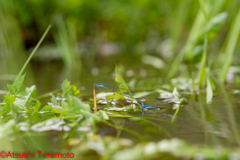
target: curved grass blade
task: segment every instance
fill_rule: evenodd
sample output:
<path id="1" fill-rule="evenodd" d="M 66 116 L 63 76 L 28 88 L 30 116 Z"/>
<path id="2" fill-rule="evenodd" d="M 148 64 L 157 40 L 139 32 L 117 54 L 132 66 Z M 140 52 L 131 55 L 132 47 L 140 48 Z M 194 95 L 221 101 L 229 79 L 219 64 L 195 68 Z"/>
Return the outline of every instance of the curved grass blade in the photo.
<path id="1" fill-rule="evenodd" d="M 39 41 L 34 49 L 31 53 L 27 60 L 23 66 L 18 74 L 18 75 L 15 80 L 14 82 L 21 76 L 27 65 L 37 50 L 42 42 L 46 36 L 51 27 L 51 26 L 50 24 Z"/>
<path id="2" fill-rule="evenodd" d="M 25 75 L 21 75 L 23 74 L 23 72 L 33 56 L 39 47 L 43 40 L 47 34 L 51 27 L 51 25 L 48 26 L 48 27 L 41 38 L 32 52 L 25 63 L 24 64 L 17 76 L 15 80 L 14 81 L 12 87 L 13 85 L 16 89 L 15 95 L 16 93 L 17 95 L 17 93 L 20 89 L 22 85 L 24 78 Z M 10 93 L 9 91 L 8 96 Z"/>
<path id="3" fill-rule="evenodd" d="M 219 77 L 220 82 L 223 83 L 225 80 L 227 73 L 232 61 L 233 57 L 233 53 L 237 43 L 238 37 L 239 39 L 240 27 L 240 7 L 237 14 L 237 15 L 231 26 L 231 28 L 228 35 L 227 43 L 225 51 L 225 55 L 224 62 L 222 65 L 221 73 Z"/>

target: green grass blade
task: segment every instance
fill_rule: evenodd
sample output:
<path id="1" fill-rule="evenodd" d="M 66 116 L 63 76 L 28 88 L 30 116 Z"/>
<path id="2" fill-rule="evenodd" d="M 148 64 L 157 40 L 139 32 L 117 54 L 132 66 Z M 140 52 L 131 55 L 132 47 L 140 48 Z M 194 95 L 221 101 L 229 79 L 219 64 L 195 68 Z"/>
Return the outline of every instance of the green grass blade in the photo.
<path id="1" fill-rule="evenodd" d="M 171 27 L 171 37 L 173 41 L 172 43 L 173 47 L 173 52 L 176 53 L 180 43 L 180 37 L 184 28 L 185 28 L 186 19 L 189 13 L 190 8 L 189 6 L 191 5 L 190 0 L 185 0 L 181 2 L 179 6 L 177 6 L 176 13 L 174 8 L 173 13 L 172 19 L 173 25 Z M 167 0 L 166 2 L 168 2 Z"/>
<path id="2" fill-rule="evenodd" d="M 219 79 L 222 84 L 225 80 L 227 73 L 232 61 L 234 49 L 235 49 L 237 41 L 239 36 L 240 28 L 240 7 L 239 9 L 236 18 L 232 24 L 231 29 L 230 29 L 227 41 L 225 52 L 225 60 L 223 65 L 222 66 L 221 73 Z"/>
<path id="3" fill-rule="evenodd" d="M 14 82 L 21 76 L 27 65 L 35 53 L 36 51 L 39 47 L 43 40 L 47 34 L 51 27 L 51 25 L 48 26 L 48 27 L 41 38 L 36 46 L 28 58 L 27 61 L 26 61 L 18 74 L 18 75 L 15 80 Z"/>
<path id="4" fill-rule="evenodd" d="M 199 71 L 199 77 L 198 75 L 199 81 L 199 86 L 200 88 L 204 86 L 205 84 L 205 71 L 204 69 L 206 64 L 207 52 L 208 39 L 208 35 L 207 30 L 204 35 L 204 48 L 202 57 L 200 66 Z M 205 19 L 205 23 L 207 23 L 208 19 L 207 13 L 205 7 L 204 0 L 199 0 L 200 7 Z"/>
<path id="5" fill-rule="evenodd" d="M 206 7 L 207 5 L 205 5 L 203 0 L 199 0 L 200 6 L 200 8 L 197 14 L 190 32 L 186 42 L 184 46 L 176 57 L 172 64 L 169 72 L 167 77 L 168 79 L 173 78 L 176 73 L 178 70 L 184 57 L 186 57 L 187 58 L 192 56 L 192 52 L 198 41 L 200 36 L 205 33 L 209 30 L 214 26 L 209 24 L 211 21 L 211 19 L 213 20 L 212 23 L 216 25 L 215 19 L 213 19 L 221 10 L 221 9 L 224 5 L 224 0 L 215 1 L 211 3 L 208 3 L 208 8 L 210 7 L 212 9 L 208 11 Z M 208 28 L 206 28 L 208 23 L 209 27 L 210 25 L 210 29 Z M 204 67 L 200 70 L 204 71 Z M 205 66 L 205 62 L 201 62 L 204 64 Z M 217 23 L 221 23 L 220 21 Z M 209 15 L 208 13 L 209 11 Z"/>
<path id="6" fill-rule="evenodd" d="M 194 22 L 193 26 L 192 27 L 187 40 L 184 46 L 181 50 L 179 54 L 176 57 L 172 64 L 169 72 L 167 77 L 170 79 L 171 78 L 173 78 L 177 71 L 181 62 L 185 55 L 187 56 L 192 53 L 191 52 L 195 45 L 195 44 L 197 41 L 198 40 L 201 28 L 203 25 L 205 21 L 201 11 L 199 10 Z"/>
<path id="7" fill-rule="evenodd" d="M 198 82 L 200 87 L 203 87 L 205 84 L 205 71 L 204 69 L 206 64 L 207 54 L 208 39 L 208 35 L 209 34 L 205 33 L 204 40 L 204 49 L 202 57 L 200 66 L 199 71 L 199 80 Z"/>
<path id="8" fill-rule="evenodd" d="M 193 71 L 191 75 L 192 83 L 192 89 L 194 93 L 196 91 L 195 82 L 195 73 Z"/>
<path id="9" fill-rule="evenodd" d="M 202 11 L 206 21 L 208 18 L 206 10 L 204 4 L 204 0 L 198 0 L 200 5 L 200 7 Z"/>

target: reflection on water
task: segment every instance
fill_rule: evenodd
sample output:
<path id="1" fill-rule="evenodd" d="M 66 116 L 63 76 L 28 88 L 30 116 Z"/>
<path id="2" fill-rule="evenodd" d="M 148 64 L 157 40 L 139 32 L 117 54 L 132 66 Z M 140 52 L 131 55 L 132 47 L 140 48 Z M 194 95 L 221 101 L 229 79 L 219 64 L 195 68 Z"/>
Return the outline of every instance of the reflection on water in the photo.
<path id="1" fill-rule="evenodd" d="M 114 118 L 111 119 L 111 123 L 115 125 L 121 125 L 121 126 L 135 131 L 142 135 L 147 141 L 158 141 L 165 138 L 169 138 L 168 136 L 181 138 L 191 143 L 197 143 L 215 145 L 228 145 L 233 146 L 238 144 L 238 128 L 237 124 L 239 124 L 240 120 L 239 116 L 234 115 L 239 111 L 238 94 L 229 94 L 225 91 L 214 98 L 211 104 L 206 104 L 205 94 L 186 95 L 188 102 L 188 104 L 181 105 L 177 118 L 174 124 L 170 122 L 175 112 L 173 109 L 173 104 L 168 104 L 156 103 L 155 98 L 158 98 L 156 94 L 147 96 L 147 104 L 157 104 L 156 107 L 165 109 L 143 115 L 146 118 L 152 118 L 155 120 L 149 119 L 144 119 L 134 120 L 122 118 L 121 123 L 114 122 Z M 81 81 L 81 85 L 86 89 L 81 92 L 86 100 L 92 97 L 92 84 L 97 81 L 100 82 L 105 82 L 107 77 L 111 77 L 111 71 L 109 74 L 99 75 L 95 77 L 90 74 L 86 74 L 78 77 L 74 76 L 64 75 L 62 64 L 58 62 L 53 65 L 49 64 L 41 64 L 41 66 L 36 63 L 33 65 L 35 70 L 38 70 L 38 74 L 35 75 L 38 88 L 38 92 L 43 93 L 57 89 L 58 89 L 63 79 L 67 78 L 75 82 Z M 125 131 L 121 131 L 121 135 L 118 129 L 104 125 L 100 129 L 98 133 L 103 136 L 108 135 L 134 139 L 137 141 L 137 138 Z M 153 88 L 158 80 L 158 78 L 149 77 L 149 81 L 153 89 L 159 89 L 157 88 Z M 140 117 L 141 113 L 131 114 L 136 117 Z M 148 77 L 143 80 L 148 82 Z M 141 87 L 141 90 L 145 91 L 144 87 Z M 164 133 L 163 129 L 169 134 Z M 43 77 L 41 73 L 45 73 Z M 137 87 L 136 90 L 140 91 Z M 164 121 L 158 121 L 160 120 L 166 120 Z M 101 107 L 103 110 L 104 106 Z"/>
<path id="2" fill-rule="evenodd" d="M 240 143 L 239 130 L 240 117 L 238 116 L 239 110 L 239 93 L 235 94 L 230 90 L 221 89 L 216 97 L 215 96 L 210 104 L 206 103 L 205 93 L 193 94 L 194 93 L 186 94 L 182 89 L 178 92 L 187 99 L 187 103 L 181 105 L 174 123 L 171 121 L 176 110 L 173 103 L 168 103 L 163 100 L 159 101 L 159 94 L 150 94 L 144 97 L 146 101 L 145 104 L 155 104 L 155 106 L 161 110 L 153 110 L 149 113 L 145 113 L 141 118 L 141 112 L 127 112 L 107 111 L 110 113 L 118 113 L 119 117 L 110 116 L 109 122 L 111 126 L 99 122 L 97 134 L 99 135 L 98 139 L 111 136 L 112 137 L 130 139 L 134 144 L 143 140 L 148 142 L 153 141 L 157 142 L 164 139 L 179 138 L 191 144 L 218 146 L 228 146 L 230 147 L 239 146 Z M 86 137 L 85 130 L 72 127 L 72 130 L 59 131 L 55 130 L 39 133 L 31 131 L 11 136 L 1 141 L 0 150 L 6 150 L 18 152 L 34 151 L 36 152 L 40 150 L 44 152 L 65 151 L 71 151 L 72 147 L 69 141 L 73 139 L 77 139 L 79 144 Z M 97 81 L 102 82 L 109 78 L 111 73 L 95 77 L 90 74 L 83 76 L 84 70 L 81 75 L 74 75 L 73 73 L 64 71 L 61 63 L 57 63 L 53 65 L 46 63 L 42 64 L 34 63 L 33 68 L 38 71 L 35 75 L 36 83 L 39 95 L 59 88 L 62 80 L 67 78 L 74 82 L 81 82 L 81 92 L 84 100 L 88 100 L 92 98 L 92 91 L 93 83 Z M 135 86 L 136 93 L 142 91 L 152 91 L 158 89 L 163 89 L 159 84 L 159 78 L 150 77 L 143 79 L 147 85 L 141 84 L 142 80 Z M 98 107 L 103 110 L 107 107 L 112 108 L 107 104 Z M 88 153 L 93 156 L 95 155 L 90 153 Z"/>
<path id="3" fill-rule="evenodd" d="M 176 137 L 185 140 L 190 143 L 209 145 L 235 146 L 238 145 L 239 131 L 239 125 L 240 119 L 237 115 L 239 111 L 238 99 L 238 95 L 231 95 L 226 93 L 224 95 L 214 98 L 211 104 L 206 104 L 204 99 L 205 95 L 202 94 L 190 96 L 188 104 L 182 105 L 174 123 L 171 122 L 171 118 L 175 112 L 170 104 L 166 108 L 162 110 L 145 114 L 144 117 L 140 117 L 141 113 L 132 114 L 132 117 L 124 118 L 112 118 L 108 121 L 113 125 L 132 130 L 138 133 L 143 137 L 145 141 L 159 141 L 163 139 Z M 22 146 L 27 150 L 31 149 L 54 150 L 54 147 L 65 146 L 68 138 L 81 137 L 81 131 L 77 130 L 73 130 L 72 133 L 70 131 L 64 132 L 49 131 L 44 133 L 33 133 L 35 132 L 26 133 L 14 136 L 3 141 L 9 141 L 5 143 L 17 143 Z M 98 134 L 102 136 L 111 136 L 121 138 L 127 138 L 136 142 L 140 141 L 137 137 L 127 131 L 115 127 L 102 124 L 99 128 Z M 225 100 L 231 97 L 230 101 L 226 102 Z M 230 97 L 225 98 L 226 95 Z"/>

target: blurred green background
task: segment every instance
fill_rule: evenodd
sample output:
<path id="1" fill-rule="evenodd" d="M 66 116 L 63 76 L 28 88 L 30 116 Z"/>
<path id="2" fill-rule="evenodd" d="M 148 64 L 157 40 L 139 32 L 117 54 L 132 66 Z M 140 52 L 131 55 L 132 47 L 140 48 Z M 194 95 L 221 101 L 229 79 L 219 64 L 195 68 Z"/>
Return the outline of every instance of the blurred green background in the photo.
<path id="1" fill-rule="evenodd" d="M 9 0 L 0 2 L 0 81 L 1 94 L 5 92 L 8 83 L 12 82 L 29 55 L 39 40 L 49 24 L 53 25 L 50 31 L 32 60 L 26 71 L 27 76 L 25 85 L 35 84 L 40 85 L 39 90 L 43 92 L 58 88 L 63 79 L 67 78 L 75 82 L 79 81 L 89 83 L 95 80 L 104 79 L 104 75 L 110 75 L 114 70 L 115 64 L 120 64 L 131 70 L 125 73 L 131 76 L 132 71 L 136 75 L 162 77 L 168 76 L 170 78 L 183 74 L 190 77 L 191 73 L 198 73 L 204 47 L 204 32 L 208 34 L 208 52 L 206 65 L 218 74 L 226 60 L 227 48 L 228 44 L 235 44 L 231 47 L 230 60 L 232 65 L 239 65 L 239 42 L 235 41 L 230 41 L 231 37 L 231 28 L 240 24 L 236 17 L 239 13 L 240 0 L 234 0 L 229 1 L 223 0 L 207 0 L 203 1 L 189 0 L 154 0 L 150 1 L 142 0 L 117 0 L 113 1 L 105 0 L 53 0 L 49 1 L 45 0 L 22 0 L 20 1 Z M 239 32 L 239 28 L 232 31 L 238 38 Z M 207 16 L 204 21 L 204 11 Z M 201 6 L 201 2 L 204 2 L 204 7 Z M 103 78 L 95 78 L 98 76 Z"/>

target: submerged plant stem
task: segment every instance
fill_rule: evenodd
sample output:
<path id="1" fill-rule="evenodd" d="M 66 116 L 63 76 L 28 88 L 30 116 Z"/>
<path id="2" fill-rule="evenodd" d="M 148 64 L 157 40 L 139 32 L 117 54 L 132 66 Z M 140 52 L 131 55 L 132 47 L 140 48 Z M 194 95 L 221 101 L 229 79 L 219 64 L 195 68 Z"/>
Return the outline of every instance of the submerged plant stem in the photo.
<path id="1" fill-rule="evenodd" d="M 144 121 L 145 121 L 149 123 L 163 131 L 168 137 L 168 138 L 172 138 L 172 137 L 168 131 L 159 125 L 149 120 L 144 119 Z"/>
<path id="2" fill-rule="evenodd" d="M 180 107 L 180 105 L 179 105 L 176 110 L 171 120 L 171 121 L 173 124 L 175 120 L 179 111 Z"/>
<path id="3" fill-rule="evenodd" d="M 235 115 L 234 114 L 232 102 L 231 103 L 230 97 L 225 88 L 223 87 L 225 86 L 221 86 L 221 88 L 225 98 L 224 98 L 227 105 L 227 110 L 230 122 L 234 136 L 239 146 L 240 146 L 240 138 L 239 134 L 238 125 L 236 121 Z"/>
<path id="4" fill-rule="evenodd" d="M 108 125 L 112 127 L 116 127 L 114 128 L 120 129 L 124 131 L 128 132 L 134 135 L 140 139 L 142 141 L 144 141 L 144 138 L 138 133 L 132 130 L 124 128 L 124 127 L 117 126 L 110 123 L 106 121 L 103 121 L 103 124 L 104 122 L 107 126 Z"/>

